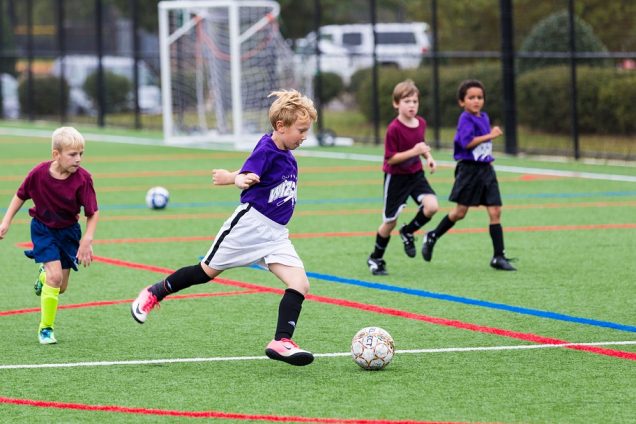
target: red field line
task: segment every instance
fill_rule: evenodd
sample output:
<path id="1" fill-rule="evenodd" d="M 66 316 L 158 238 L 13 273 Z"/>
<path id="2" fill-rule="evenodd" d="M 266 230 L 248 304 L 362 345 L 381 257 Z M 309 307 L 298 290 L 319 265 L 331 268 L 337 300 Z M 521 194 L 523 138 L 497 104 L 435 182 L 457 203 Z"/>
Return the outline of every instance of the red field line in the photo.
<path id="1" fill-rule="evenodd" d="M 541 344 L 553 344 L 562 345 L 567 349 L 583 351 L 596 354 L 636 361 L 636 353 L 590 346 L 570 344 L 571 342 L 529 333 L 525 333 L 491 327 L 419 314 L 368 304 L 364 304 L 347 300 L 307 294 L 306 299 L 323 303 L 330 304 L 388 315 L 427 322 L 432 324 L 485 333 Z M 171 274 L 173 270 L 161 267 L 130 262 L 117 259 L 101 257 L 95 257 L 96 261 L 108 263 L 114 265 L 166 274 Z M 279 289 L 226 279 L 216 278 L 214 283 L 239 287 L 250 290 L 258 290 L 280 294 L 284 293 L 284 289 Z"/>
<path id="2" fill-rule="evenodd" d="M 160 409 L 126 407 L 110 405 L 93 405 L 74 403 L 46 401 L 0 397 L 0 403 L 46 408 L 50 408 L 70 410 L 93 411 L 156 416 L 167 416 L 193 418 L 203 418 L 245 420 L 276 422 L 297 422 L 301 423 L 344 424 L 452 424 L 451 422 L 429 421 L 395 420 L 353 419 L 308 417 L 233 413 L 217 411 L 184 411 Z"/>
<path id="3" fill-rule="evenodd" d="M 217 297 L 261 293 L 266 290 L 256 289 L 251 290 L 246 290 L 223 292 L 194 294 L 186 295 L 172 295 L 164 300 L 173 300 L 194 298 Z M 106 306 L 131 303 L 134 299 L 123 299 L 125 300 L 98 301 L 66 305 L 59 305 L 57 309 L 78 309 L 82 308 Z M 6 316 L 41 312 L 39 307 L 37 308 L 31 308 L 14 310 L 0 311 L 0 316 Z"/>
<path id="4" fill-rule="evenodd" d="M 540 226 L 506 227 L 506 232 L 574 231 L 587 230 L 626 229 L 636 229 L 636 223 L 617 223 L 613 224 L 600 224 Z M 209 235 L 207 236 L 185 236 L 145 238 L 129 238 L 94 240 L 92 244 L 118 244 L 151 243 L 185 242 L 212 241 L 215 236 Z M 367 231 L 362 232 L 332 232 L 310 233 L 298 233 L 290 234 L 290 238 L 295 239 L 328 238 L 357 237 L 371 237 L 375 235 L 375 232 Z M 485 233 L 489 230 L 486 228 L 456 228 L 449 230 L 450 233 L 463 234 Z M 32 242 L 20 242 L 15 245 L 22 248 L 32 248 Z M 392 234 L 397 235 L 397 231 Z"/>

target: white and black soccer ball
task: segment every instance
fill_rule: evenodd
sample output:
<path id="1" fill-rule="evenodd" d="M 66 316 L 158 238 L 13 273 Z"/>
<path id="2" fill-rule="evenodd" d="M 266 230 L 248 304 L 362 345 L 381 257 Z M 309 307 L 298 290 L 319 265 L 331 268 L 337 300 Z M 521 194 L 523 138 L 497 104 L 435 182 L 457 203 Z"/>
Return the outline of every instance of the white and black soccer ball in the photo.
<path id="1" fill-rule="evenodd" d="M 149 189 L 146 195 L 146 205 L 151 209 L 157 210 L 164 209 L 168 205 L 169 199 L 169 193 L 167 189 L 163 187 L 157 186 Z"/>
<path id="2" fill-rule="evenodd" d="M 352 339 L 351 352 L 354 362 L 362 368 L 366 370 L 379 370 L 384 368 L 392 361 L 395 350 L 393 338 L 387 331 L 379 327 L 365 327 L 358 331 Z"/>

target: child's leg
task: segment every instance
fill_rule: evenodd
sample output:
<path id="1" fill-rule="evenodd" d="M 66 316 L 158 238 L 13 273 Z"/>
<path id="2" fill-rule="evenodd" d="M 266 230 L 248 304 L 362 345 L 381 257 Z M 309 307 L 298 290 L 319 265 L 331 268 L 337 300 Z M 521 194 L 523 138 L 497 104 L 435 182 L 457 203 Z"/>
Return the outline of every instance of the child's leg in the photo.
<path id="1" fill-rule="evenodd" d="M 390 235 L 396 225 L 396 221 L 384 222 L 381 224 L 376 235 L 374 250 L 371 254 L 371 258 L 382 258 L 389 243 L 390 239 Z"/>
<path id="2" fill-rule="evenodd" d="M 151 310 L 164 298 L 169 294 L 177 292 L 193 285 L 206 283 L 221 273 L 222 271 L 211 268 L 206 265 L 200 263 L 198 264 L 181 268 L 161 281 L 153 285 L 145 287 L 139 294 L 131 305 L 131 312 L 133 317 L 138 323 L 143 324 Z"/>
<path id="3" fill-rule="evenodd" d="M 440 222 L 436 228 L 428 233 L 429 237 L 437 239 L 444 235 L 444 234 L 454 226 L 456 222 L 463 219 L 466 215 L 469 207 L 465 205 L 457 204 Z"/>
<path id="4" fill-rule="evenodd" d="M 459 204 L 457 204 L 440 222 L 436 228 L 430 231 L 425 235 L 422 247 L 422 255 L 425 261 L 429 262 L 432 258 L 433 249 L 436 241 L 455 225 L 456 222 L 464 218 L 468 210 L 468 206 Z"/>
<path id="5" fill-rule="evenodd" d="M 436 195 L 427 194 L 422 196 L 421 204 L 416 215 L 411 222 L 406 225 L 402 228 L 402 231 L 412 234 L 421 228 L 430 221 L 433 216 L 438 210 L 439 207 Z"/>
<path id="6" fill-rule="evenodd" d="M 46 328 L 52 328 L 53 330 L 59 301 L 59 296 L 63 283 L 68 283 L 68 277 L 70 270 L 62 270 L 61 261 L 52 261 L 44 264 L 46 276 L 46 280 L 43 285 L 41 297 L 41 318 L 39 326 L 39 330 Z"/>
<path id="7" fill-rule="evenodd" d="M 500 223 L 501 215 L 501 206 L 488 206 L 487 209 L 490 221 L 489 230 L 493 246 L 493 256 L 504 256 L 504 242 L 503 231 L 502 227 Z"/>
<path id="8" fill-rule="evenodd" d="M 295 330 L 302 307 L 305 296 L 309 290 L 309 281 L 303 268 L 292 267 L 277 263 L 269 264 L 270 271 L 280 279 L 287 287 L 279 305 L 278 318 L 274 340 L 279 340 L 283 338 L 291 339 Z"/>
<path id="9" fill-rule="evenodd" d="M 193 285 L 203 284 L 208 282 L 221 273 L 221 272 L 200 263 L 195 265 L 181 268 L 157 283 L 149 287 L 149 291 L 157 297 L 157 301 L 160 301 L 168 295 L 180 291 Z"/>
<path id="10" fill-rule="evenodd" d="M 314 359 L 313 354 L 298 347 L 296 343 L 291 340 L 295 330 L 302 307 L 305 295 L 309 292 L 309 282 L 303 268 L 289 266 L 278 263 L 272 263 L 268 265 L 271 272 L 288 286 L 279 305 L 278 317 L 276 330 L 274 338 L 267 346 L 265 351 L 266 355 L 272 359 L 280 360 L 293 365 L 301 366 L 310 364 Z"/>

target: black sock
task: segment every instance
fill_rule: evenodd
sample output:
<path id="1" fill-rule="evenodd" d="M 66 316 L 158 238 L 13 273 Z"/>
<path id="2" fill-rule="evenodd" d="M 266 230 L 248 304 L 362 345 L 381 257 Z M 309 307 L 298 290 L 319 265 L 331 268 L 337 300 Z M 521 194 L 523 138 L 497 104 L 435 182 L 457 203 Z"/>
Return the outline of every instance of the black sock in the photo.
<path id="1" fill-rule="evenodd" d="M 503 230 L 501 224 L 491 224 L 489 227 L 489 231 L 493 244 L 494 256 L 504 256 L 504 245 Z"/>
<path id="2" fill-rule="evenodd" d="M 297 322 L 299 316 L 302 308 L 302 304 L 304 300 L 304 296 L 299 292 L 293 289 L 287 288 L 279 304 L 278 319 L 274 340 L 279 340 L 283 338 L 291 339 L 293 335 Z"/>
<path id="3" fill-rule="evenodd" d="M 384 238 L 378 233 L 377 232 L 374 250 L 371 255 L 372 258 L 382 258 L 387 247 L 389 243 L 390 237 Z"/>
<path id="4" fill-rule="evenodd" d="M 419 208 L 417 213 L 411 222 L 404 227 L 405 232 L 412 234 L 424 226 L 428 222 L 429 222 L 431 218 L 424 216 L 423 208 Z"/>
<path id="5" fill-rule="evenodd" d="M 161 281 L 153 285 L 149 289 L 157 298 L 160 301 L 168 295 L 177 292 L 193 285 L 202 284 L 210 281 L 210 277 L 204 272 L 200 264 L 181 268 Z"/>
<path id="6" fill-rule="evenodd" d="M 430 232 L 429 231 L 429 236 L 435 239 L 437 239 L 441 237 L 442 236 L 455 225 L 455 222 L 451 221 L 448 215 L 446 215 L 438 225 L 435 229 Z"/>

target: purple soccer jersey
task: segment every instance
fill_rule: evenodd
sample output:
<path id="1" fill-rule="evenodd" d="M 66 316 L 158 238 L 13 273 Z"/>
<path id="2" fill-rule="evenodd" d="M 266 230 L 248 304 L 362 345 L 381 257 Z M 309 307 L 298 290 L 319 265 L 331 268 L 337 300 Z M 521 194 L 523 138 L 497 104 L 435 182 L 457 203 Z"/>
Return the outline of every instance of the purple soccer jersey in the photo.
<path id="1" fill-rule="evenodd" d="M 297 186 L 298 170 L 295 158 L 290 150 L 279 150 L 270 134 L 266 134 L 259 141 L 252 152 L 243 165 L 240 172 L 251 172 L 260 176 L 260 182 L 243 191 L 240 198 L 242 203 L 250 203 L 256 210 L 270 219 L 282 225 L 286 225 L 292 217 L 297 198 Z"/>
<path id="2" fill-rule="evenodd" d="M 495 160 L 492 154 L 492 140 L 482 143 L 471 149 L 465 147 L 476 137 L 482 136 L 490 133 L 491 129 L 490 122 L 488 115 L 482 111 L 479 116 L 463 111 L 458 120 L 457 131 L 454 140 L 454 159 L 457 161 L 463 160 L 489 163 Z"/>
<path id="3" fill-rule="evenodd" d="M 396 154 L 413 148 L 417 143 L 425 141 L 426 121 L 421 116 L 416 116 L 419 124 L 417 127 L 413 128 L 406 126 L 397 118 L 392 121 L 387 128 L 385 139 L 385 151 L 383 168 L 383 172 L 390 174 L 413 174 L 423 170 L 423 166 L 420 157 L 414 157 L 410 159 L 394 165 L 388 165 L 387 160 Z"/>
<path id="4" fill-rule="evenodd" d="M 50 228 L 66 228 L 78 222 L 81 207 L 83 207 L 85 216 L 92 216 L 98 209 L 95 191 L 90 173 L 81 167 L 67 178 L 63 180 L 56 179 L 48 172 L 52 161 L 47 161 L 39 164 L 31 170 L 19 188 L 16 194 L 22 200 L 32 199 L 34 204 L 29 210 L 29 214 Z"/>

